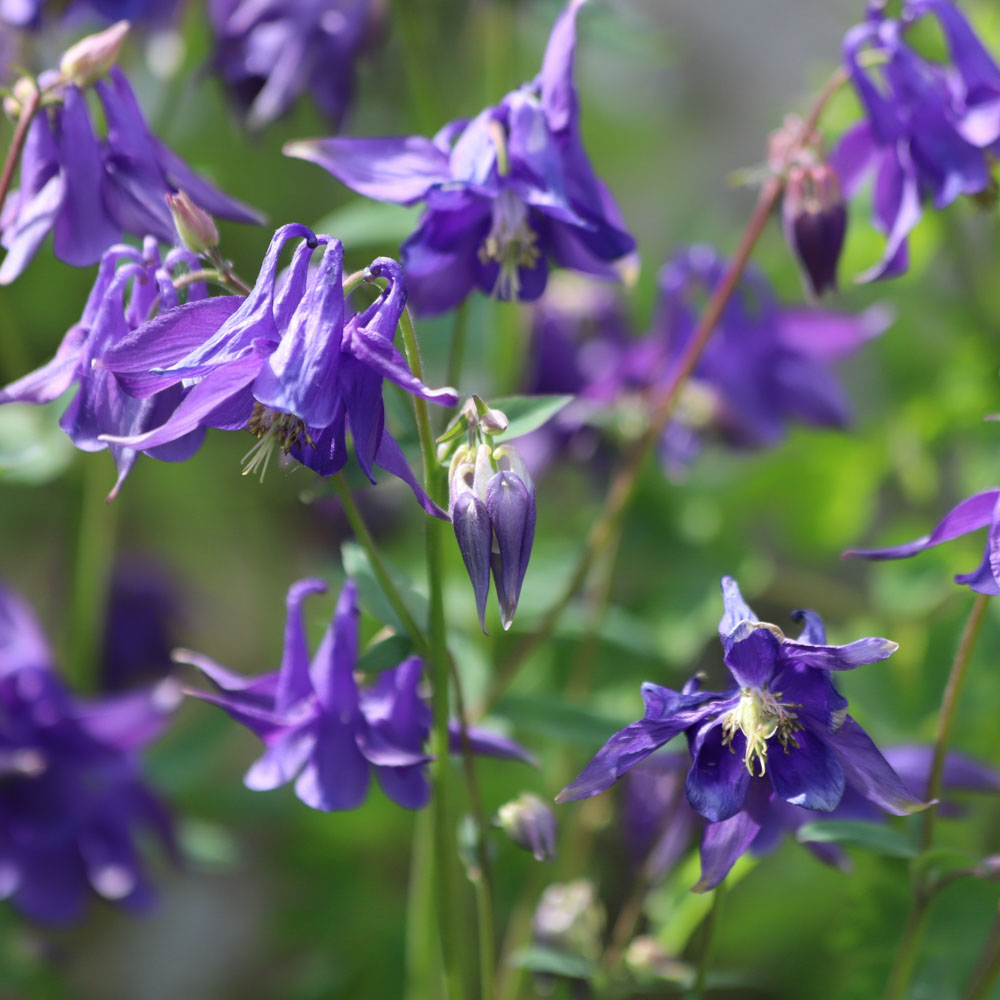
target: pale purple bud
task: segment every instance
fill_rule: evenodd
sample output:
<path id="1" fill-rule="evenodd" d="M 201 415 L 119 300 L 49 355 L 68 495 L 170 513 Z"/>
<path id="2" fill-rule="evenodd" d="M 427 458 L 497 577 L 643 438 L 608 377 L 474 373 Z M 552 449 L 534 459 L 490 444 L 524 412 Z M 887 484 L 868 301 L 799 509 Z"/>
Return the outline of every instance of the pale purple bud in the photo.
<path id="1" fill-rule="evenodd" d="M 593 883 L 586 879 L 579 879 L 566 883 L 551 884 L 544 890 L 533 918 L 533 936 L 538 944 L 589 959 L 596 959 L 601 953 L 601 940 L 606 919 L 605 911 L 598 898 Z"/>
<path id="2" fill-rule="evenodd" d="M 121 20 L 103 31 L 87 36 L 67 49 L 60 60 L 59 69 L 64 80 L 82 88 L 89 86 L 105 74 L 116 64 L 122 46 L 131 26 L 127 20 Z"/>
<path id="3" fill-rule="evenodd" d="M 847 214 L 836 172 L 828 163 L 809 166 L 793 166 L 788 172 L 784 194 L 782 214 L 786 239 L 798 259 L 809 287 L 814 295 L 819 296 L 828 289 L 835 290 L 837 282 L 837 267 L 846 234 Z"/>
<path id="4" fill-rule="evenodd" d="M 490 461 L 490 448 L 481 445 L 474 455 L 470 446 L 462 445 L 456 452 L 452 459 L 449 477 L 450 515 L 461 555 L 473 587 L 481 628 L 486 634 L 485 613 L 490 581 L 490 561 L 492 541 L 492 527 L 485 503 L 486 483 L 493 471 Z"/>
<path id="5" fill-rule="evenodd" d="M 531 793 L 522 793 L 519 797 L 501 806 L 497 815 L 497 824 L 517 846 L 530 851 L 537 861 L 551 861 L 556 855 L 556 823 L 553 811 L 541 798 Z"/>
<path id="6" fill-rule="evenodd" d="M 512 623 L 529 559 L 535 531 L 536 511 L 534 490 L 529 480 L 527 486 L 515 472 L 502 470 L 496 473 L 489 482 L 486 492 L 486 506 L 494 532 L 495 542 L 491 556 L 491 562 L 503 627 L 508 630 Z"/>
<path id="7" fill-rule="evenodd" d="M 197 254 L 201 254 L 217 246 L 219 242 L 219 233 L 211 215 L 194 203 L 183 190 L 165 195 L 177 233 L 183 246 Z"/>

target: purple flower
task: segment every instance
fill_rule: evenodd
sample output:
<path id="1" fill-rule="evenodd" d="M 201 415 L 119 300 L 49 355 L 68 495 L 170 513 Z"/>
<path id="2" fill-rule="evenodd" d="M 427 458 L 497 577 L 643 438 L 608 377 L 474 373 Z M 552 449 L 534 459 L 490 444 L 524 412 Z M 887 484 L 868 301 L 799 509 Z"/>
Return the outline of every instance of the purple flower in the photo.
<path id="1" fill-rule="evenodd" d="M 846 234 L 847 214 L 836 173 L 827 163 L 803 166 L 792 166 L 786 179 L 782 209 L 782 219 L 786 239 L 799 261 L 809 289 L 814 296 L 819 297 L 827 290 L 835 290 L 837 285 L 837 267 Z"/>
<path id="2" fill-rule="evenodd" d="M 423 666 L 421 659 L 412 656 L 392 669 L 381 672 L 372 688 L 359 688 L 355 675 L 359 646 L 359 612 L 355 585 L 349 580 L 342 590 L 331 622 L 310 662 L 302 616 L 302 603 L 307 596 L 327 590 L 322 580 L 306 579 L 293 584 L 288 593 L 284 652 L 280 670 L 252 679 L 242 677 L 197 654 L 184 653 L 184 659 L 199 668 L 219 688 L 219 694 L 188 692 L 225 709 L 235 720 L 248 727 L 267 746 L 264 753 L 247 772 L 244 783 L 252 790 L 270 790 L 295 781 L 296 796 L 309 807 L 324 811 L 358 808 L 366 798 L 372 770 L 386 795 L 405 808 L 416 809 L 426 804 L 430 794 L 424 746 L 430 732 L 430 711 L 418 692 Z M 514 759 L 530 759 L 512 742 L 472 729 L 468 735 L 474 751 Z M 454 726 L 451 740 L 456 746 L 461 736 Z"/>
<path id="3" fill-rule="evenodd" d="M 349 423 L 359 466 L 374 483 L 373 464 L 406 481 L 428 513 L 445 516 L 417 483 L 399 446 L 386 429 L 381 383 L 385 377 L 409 392 L 444 406 L 458 402 L 453 389 L 431 389 L 415 378 L 392 342 L 406 301 L 406 286 L 401 266 L 387 258 L 377 258 L 364 273 L 367 280 L 386 279 L 387 287 L 371 306 L 345 321 L 341 242 L 293 223 L 275 232 L 253 289 L 248 297 L 229 296 L 188 304 L 150 322 L 98 359 L 98 365 L 115 373 L 126 392 L 141 398 L 154 397 L 190 378 L 199 381 L 163 425 L 143 433 L 106 437 L 112 443 L 143 450 L 161 447 L 205 427 L 249 430 L 259 441 L 245 457 L 246 471 L 265 470 L 276 448 L 326 477 L 340 471 L 347 460 L 346 428 Z M 301 238 L 280 291 L 276 284 L 278 259 L 284 243 Z M 323 246 L 322 259 L 311 269 L 313 254 Z"/>
<path id="4" fill-rule="evenodd" d="M 103 255 L 95 282 L 80 319 L 67 333 L 49 363 L 0 390 L 0 404 L 14 402 L 41 404 L 52 402 L 74 385 L 78 388 L 59 422 L 76 447 L 85 451 L 111 450 L 119 474 L 108 499 L 114 498 L 142 451 L 164 461 L 186 460 L 199 447 L 205 432 L 198 429 L 160 445 L 137 449 L 118 443 L 107 444 L 105 435 L 128 437 L 159 426 L 177 407 L 188 391 L 177 383 L 153 398 L 137 399 L 124 393 L 110 372 L 93 365 L 94 361 L 126 340 L 158 308 L 161 318 L 168 317 L 180 302 L 172 278 L 199 268 L 198 259 L 186 250 L 174 249 L 162 260 L 154 237 L 147 237 L 142 251 L 129 246 L 113 245 Z M 187 301 L 211 308 L 203 282 L 187 285 Z"/>
<path id="5" fill-rule="evenodd" d="M 170 853 L 174 850 L 171 823 L 166 809 L 142 781 L 136 752 L 161 732 L 180 694 L 172 680 L 151 689 L 85 702 L 72 699 L 52 669 L 52 656 L 39 626 L 27 605 L 10 591 L 0 588 L 0 799 L 0 894 L 26 916 L 44 923 L 66 923 L 79 919 L 92 892 L 132 908 L 142 908 L 153 899 L 136 846 L 141 834 L 152 832 Z"/>
<path id="6" fill-rule="evenodd" d="M 378 20 L 378 2 L 371 0 L 210 0 L 209 12 L 215 37 L 216 52 L 213 61 L 240 104 L 247 109 L 247 123 L 252 127 L 262 127 L 287 112 L 299 96 L 309 91 L 325 115 L 339 128 L 354 94 L 354 63 Z"/>
<path id="7" fill-rule="evenodd" d="M 135 23 L 146 21 L 161 25 L 167 23 L 173 18 L 177 4 L 176 0 L 75 0 L 67 13 L 67 19 L 85 16 L 92 17 L 96 14 L 100 19 L 110 22 L 125 20 Z M 40 27 L 46 14 L 51 14 L 54 7 L 61 14 L 64 4 L 47 4 L 45 0 L 0 0 L 0 21 L 17 28 L 36 29 Z"/>
<path id="8" fill-rule="evenodd" d="M 739 857 L 761 829 L 772 794 L 794 805 L 829 813 L 838 806 L 848 786 L 880 808 L 900 816 L 922 808 L 861 728 L 847 713 L 847 702 L 834 687 L 829 673 L 885 659 L 898 647 L 882 638 L 867 638 L 842 646 L 827 646 L 823 624 L 815 611 L 796 612 L 805 625 L 798 640 L 788 640 L 777 626 L 759 621 L 743 600 L 735 581 L 726 576 L 722 582 L 725 612 L 719 627 L 726 662 L 735 683 L 723 694 L 700 691 L 693 681 L 680 693 L 647 682 L 642 688 L 646 716 L 614 735 L 556 801 L 582 799 L 599 793 L 682 731 L 687 736 L 692 762 L 686 780 L 686 795 L 691 806 L 712 824 L 705 837 L 721 859 Z"/>
<path id="9" fill-rule="evenodd" d="M 899 275 L 908 268 L 908 237 L 921 218 L 924 203 L 930 201 L 935 209 L 942 209 L 961 195 L 975 195 L 991 186 L 990 157 L 996 155 L 1000 138 L 1000 71 L 959 9 L 947 0 L 907 0 L 900 20 L 886 18 L 880 9 L 870 9 L 868 20 L 847 33 L 843 47 L 845 63 L 867 117 L 844 135 L 832 159 L 846 196 L 853 197 L 867 176 L 874 175 L 874 224 L 887 238 L 882 260 L 859 278 L 869 280 Z M 943 66 L 929 62 L 905 43 L 905 30 L 912 22 L 929 14 L 936 18 L 947 40 L 952 62 Z M 865 66 L 862 56 L 868 49 L 884 59 L 875 66 Z"/>
<path id="10" fill-rule="evenodd" d="M 859 549 L 846 551 L 843 556 L 864 558 L 872 560 L 886 560 L 911 557 L 925 550 L 973 531 L 989 526 L 983 560 L 978 568 L 969 573 L 955 575 L 955 582 L 966 585 L 973 591 L 990 596 L 1000 595 L 1000 487 L 972 495 L 953 508 L 929 534 L 904 544 L 881 549 Z"/>
<path id="11" fill-rule="evenodd" d="M 97 139 L 83 92 L 73 84 L 63 86 L 57 103 L 47 104 L 30 125 L 22 157 L 20 188 L 10 193 L 0 212 L 0 243 L 8 251 L 0 268 L 0 284 L 9 283 L 20 275 L 51 231 L 55 256 L 73 266 L 88 266 L 97 262 L 108 247 L 120 241 L 124 232 L 140 237 L 151 235 L 164 242 L 173 243 L 177 234 L 164 196 L 181 188 L 199 206 L 212 214 L 245 222 L 261 223 L 262 216 L 204 181 L 182 160 L 151 134 L 124 73 L 112 66 L 108 79 L 98 80 L 95 86 L 106 120 L 106 139 Z"/>
<path id="12" fill-rule="evenodd" d="M 616 276 L 612 263 L 633 250 L 635 246 L 607 189 L 595 176 L 581 144 L 573 69 L 577 13 L 585 0 L 570 0 L 554 25 L 539 76 L 471 119 L 450 122 L 431 139 L 420 136 L 385 138 L 334 138 L 293 142 L 285 146 L 285 153 L 315 162 L 360 194 L 383 201 L 411 204 L 422 201 L 426 206 L 418 227 L 400 248 L 416 310 L 423 315 L 441 314 L 459 304 L 475 288 L 503 299 L 536 300 L 545 288 L 550 260 L 561 266 L 599 275 Z"/>
<path id="13" fill-rule="evenodd" d="M 490 445 L 482 444 L 475 450 L 468 446 L 459 447 L 452 459 L 449 479 L 450 513 L 461 554 L 472 583 L 481 626 L 485 634 L 485 610 L 489 589 L 491 569 L 496 588 L 503 629 L 510 629 L 517 606 L 533 543 L 536 521 L 535 491 L 530 475 L 517 450 L 509 445 L 502 445 L 494 450 Z"/>
<path id="14" fill-rule="evenodd" d="M 714 429 L 731 446 L 747 448 L 771 446 L 783 438 L 787 424 L 794 419 L 819 427 L 844 427 L 851 413 L 844 392 L 830 369 L 830 362 L 853 351 L 888 328 L 890 317 L 884 308 L 874 307 L 858 315 L 820 309 L 781 306 L 764 276 L 752 268 L 747 271 L 726 308 L 685 389 L 672 422 L 667 426 L 661 446 L 662 457 L 669 471 L 682 472 L 698 453 L 703 429 Z M 661 270 L 659 306 L 650 335 L 634 349 L 629 365 L 632 380 L 639 385 L 654 385 L 670 380 L 698 324 L 701 299 L 714 291 L 725 273 L 727 262 L 710 247 L 696 246 L 678 252 Z"/>

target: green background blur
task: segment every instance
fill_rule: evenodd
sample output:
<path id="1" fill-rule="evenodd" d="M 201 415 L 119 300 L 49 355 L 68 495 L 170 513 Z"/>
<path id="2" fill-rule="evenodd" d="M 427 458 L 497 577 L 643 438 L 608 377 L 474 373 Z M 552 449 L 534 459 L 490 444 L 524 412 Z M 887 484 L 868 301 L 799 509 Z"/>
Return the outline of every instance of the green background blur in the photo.
<path id="1" fill-rule="evenodd" d="M 550 800 L 614 729 L 638 716 L 643 679 L 678 687 L 696 668 L 720 678 L 718 577 L 733 574 L 760 618 L 786 624 L 791 608 L 812 607 L 825 615 L 833 642 L 881 634 L 901 643 L 893 659 L 841 677 L 853 713 L 881 745 L 931 740 L 940 693 L 972 596 L 949 577 L 977 565 L 983 539 L 977 534 L 903 563 L 841 563 L 848 545 L 890 543 L 922 534 L 962 496 L 997 484 L 997 429 L 982 418 L 1000 409 L 1000 292 L 996 212 L 964 202 L 920 224 L 907 277 L 872 288 L 850 282 L 882 252 L 863 203 L 854 206 L 837 307 L 854 310 L 884 300 L 899 316 L 890 331 L 841 367 L 855 406 L 857 423 L 848 435 L 795 428 L 780 448 L 748 455 L 709 447 L 685 482 L 670 484 L 651 462 L 632 508 L 587 694 L 566 693 L 584 627 L 584 605 L 572 609 L 553 640 L 535 654 L 490 723 L 515 735 L 539 757 L 539 769 L 488 760 L 479 765 L 488 812 L 526 788 Z M 83 926 L 59 933 L 33 930 L 5 909 L 0 917 L 0 996 L 90 998 L 395 998 L 403 995 L 405 905 L 415 818 L 373 791 L 364 809 L 330 816 L 308 810 L 286 789 L 264 794 L 244 790 L 240 777 L 259 749 L 253 737 L 208 705 L 189 701 L 148 757 L 150 779 L 176 809 L 190 861 L 180 870 L 152 860 L 163 897 L 158 911 L 140 920 L 96 902 Z M 310 631 L 319 637 L 343 577 L 339 547 L 351 535 L 329 491 L 305 470 L 271 472 L 263 485 L 239 472 L 250 439 L 213 431 L 196 457 L 178 466 L 141 458 L 112 509 L 99 501 L 115 479 L 110 456 L 75 454 L 56 429 L 57 407 L 0 412 L 1 575 L 36 607 L 78 691 L 94 690 L 97 667 L 70 656 L 81 591 L 99 607 L 98 583 L 115 551 L 163 568 L 181 595 L 175 641 L 247 674 L 275 669 L 280 659 L 285 591 L 301 575 L 324 576 L 332 591 L 306 606 Z M 762 160 L 765 134 L 823 83 L 861 6 L 847 0 L 597 0 L 581 16 L 577 67 L 585 140 L 596 169 L 617 195 L 644 262 L 628 306 L 638 332 L 649 324 L 657 269 L 674 246 L 707 241 L 730 253 L 753 203 L 753 191 L 732 187 L 730 174 Z M 878 996 L 906 908 L 909 886 L 905 862 L 854 852 L 852 876 L 824 868 L 793 842 L 745 874 L 729 895 L 716 946 L 716 968 L 743 983 L 717 995 L 845 1000 Z M 395 250 L 416 215 L 364 203 L 314 166 L 281 157 L 284 141 L 329 132 L 306 100 L 290 118 L 249 137 L 229 111 L 220 83 L 204 69 L 211 42 L 202 8 L 189 3 L 179 35 L 132 39 L 123 59 L 157 134 L 224 189 L 266 211 L 272 223 L 334 221 L 352 268 Z M 425 131 L 491 103 L 535 73 L 558 2 L 404 2 L 359 74 L 356 106 L 345 131 L 360 135 Z M 505 636 L 491 607 L 488 640 L 478 633 L 472 595 L 456 549 L 449 550 L 447 609 L 453 645 L 471 700 L 560 589 L 601 500 L 609 469 L 559 464 L 539 482 L 537 536 L 515 626 Z M 545 883 L 586 874 L 596 880 L 612 921 L 631 879 L 610 792 L 589 804 L 557 807 L 560 824 L 576 832 L 556 863 L 543 867 L 494 835 L 499 923 L 533 905 Z M 7 382 L 44 362 L 82 308 L 93 274 L 57 263 L 46 248 L 15 285 L 0 290 L 0 378 Z M 944 891 L 932 916 L 911 996 L 942 1000 L 959 996 L 996 905 L 996 884 L 966 881 Z M 479 300 L 470 309 L 470 342 L 460 390 L 485 396 L 514 389 L 527 351 L 526 310 Z M 955 746 L 998 766 L 1000 612 L 993 601 L 957 719 Z M 387 476 L 358 499 L 390 559 L 423 587 L 421 512 L 405 487 Z M 939 839 L 979 856 L 1000 851 L 1000 802 L 978 800 L 964 820 L 939 823 Z M 668 888 L 655 898 L 649 932 L 674 941 L 701 918 L 705 901 Z M 773 224 L 755 258 L 789 302 L 803 297 L 796 268 Z M 246 279 L 255 274 L 270 231 L 225 224 L 222 247 Z M 430 385 L 442 383 L 451 320 L 418 325 Z M 417 468 L 414 433 L 402 397 L 390 396 L 390 421 Z M 1000 14 L 983 2 L 965 7 L 1000 52 Z M 831 141 L 858 113 L 845 92 L 823 123 Z M 61 43 L 48 39 L 30 57 L 36 70 L 55 63 Z M 93 587 L 73 586 L 79 554 L 87 551 Z M 649 985 L 644 996 L 674 995 Z"/>

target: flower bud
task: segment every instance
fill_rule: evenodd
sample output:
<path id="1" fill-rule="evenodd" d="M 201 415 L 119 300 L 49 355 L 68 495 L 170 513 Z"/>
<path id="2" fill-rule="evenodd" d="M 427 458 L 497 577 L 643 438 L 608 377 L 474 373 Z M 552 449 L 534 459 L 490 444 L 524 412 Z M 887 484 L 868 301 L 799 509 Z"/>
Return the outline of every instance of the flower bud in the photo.
<path id="1" fill-rule="evenodd" d="M 82 88 L 90 85 L 106 73 L 117 62 L 121 47 L 131 27 L 127 20 L 121 20 L 105 30 L 85 37 L 65 51 L 59 65 L 60 72 L 64 80 Z"/>
<path id="2" fill-rule="evenodd" d="M 11 94 L 4 98 L 3 106 L 6 114 L 13 120 L 18 119 L 25 104 L 31 99 L 38 89 L 36 82 L 31 77 L 19 77 L 13 85 Z"/>
<path id="3" fill-rule="evenodd" d="M 787 240 L 798 259 L 809 287 L 814 295 L 819 296 L 828 289 L 835 289 L 837 268 L 846 233 L 847 211 L 840 193 L 839 181 L 833 168 L 827 164 L 809 166 L 794 166 L 788 171 L 783 202 L 783 226 Z"/>
<path id="4" fill-rule="evenodd" d="M 457 449 L 452 459 L 449 476 L 450 515 L 461 555 L 473 587 L 481 628 L 485 634 L 485 610 L 489 590 L 492 536 L 491 522 L 485 503 L 486 483 L 493 470 L 490 460 L 490 449 L 484 444 L 474 452 L 467 444 Z"/>
<path id="5" fill-rule="evenodd" d="M 176 230 L 183 246 L 197 254 L 202 254 L 218 245 L 219 241 L 219 234 L 212 216 L 194 203 L 183 190 L 176 193 L 168 193 L 165 197 L 173 219 Z"/>
<path id="6" fill-rule="evenodd" d="M 551 861 L 556 855 L 556 823 L 553 811 L 541 798 L 531 793 L 523 793 L 519 797 L 501 806 L 497 815 L 497 824 L 516 845 L 531 852 L 537 861 Z"/>
<path id="7" fill-rule="evenodd" d="M 533 542 L 536 520 L 535 490 L 529 474 L 519 453 L 513 447 L 505 445 L 496 449 L 493 454 L 500 470 L 490 479 L 486 489 L 486 506 L 494 532 L 495 542 L 491 555 L 492 570 L 504 629 L 510 629 L 516 609 Z"/>
<path id="8" fill-rule="evenodd" d="M 605 912 L 597 897 L 593 884 L 584 878 L 567 883 L 549 885 L 544 891 L 533 918 L 533 930 L 535 939 L 538 944 L 589 959 L 596 959 L 601 953 L 601 939 L 605 922 Z"/>

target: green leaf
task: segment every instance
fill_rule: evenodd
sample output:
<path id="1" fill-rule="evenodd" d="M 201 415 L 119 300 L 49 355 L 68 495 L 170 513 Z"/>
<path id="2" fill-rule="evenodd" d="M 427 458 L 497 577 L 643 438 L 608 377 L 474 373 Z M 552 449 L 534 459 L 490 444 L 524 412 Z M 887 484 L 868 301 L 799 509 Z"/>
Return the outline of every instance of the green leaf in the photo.
<path id="1" fill-rule="evenodd" d="M 375 673 L 396 667 L 414 652 L 413 642 L 406 635 L 392 635 L 375 643 L 367 649 L 359 659 L 355 668 L 365 673 Z"/>
<path id="2" fill-rule="evenodd" d="M 511 956 L 510 965 L 534 972 L 541 972 L 570 978 L 589 979 L 594 975 L 595 969 L 593 963 L 584 958 L 541 946 L 530 946 L 519 949 Z"/>
<path id="3" fill-rule="evenodd" d="M 401 634 L 406 631 L 382 590 L 373 571 L 366 552 L 357 542 L 350 541 L 342 543 L 341 552 L 343 564 L 346 574 L 357 583 L 363 607 L 379 621 L 392 627 Z M 386 562 L 387 573 L 417 625 L 422 627 L 426 625 L 428 615 L 427 598 L 414 589 L 407 576 Z"/>
<path id="4" fill-rule="evenodd" d="M 574 399 L 573 395 L 542 395 L 540 396 L 512 396 L 495 399 L 489 403 L 490 408 L 502 411 L 508 419 L 509 423 L 506 431 L 492 436 L 493 441 L 507 441 L 524 435 L 541 427 L 569 403 Z"/>
<path id="5" fill-rule="evenodd" d="M 586 747 L 592 750 L 604 743 L 612 734 L 635 719 L 614 717 L 595 712 L 583 707 L 572 705 L 563 700 L 536 695 L 524 696 L 511 694 L 504 697 L 496 707 L 495 714 L 506 718 L 514 724 L 534 734 L 552 737 L 560 742 Z"/>
<path id="6" fill-rule="evenodd" d="M 801 843 L 831 843 L 857 847 L 885 856 L 903 858 L 915 858 L 918 852 L 906 837 L 891 827 L 859 821 L 826 820 L 807 823 L 798 830 L 795 838 Z"/>
<path id="7" fill-rule="evenodd" d="M 419 206 L 410 207 L 361 199 L 357 199 L 327 215 L 317 222 L 314 228 L 316 232 L 330 234 L 351 248 L 362 247 L 382 247 L 388 245 L 399 246 L 416 228 Z"/>

